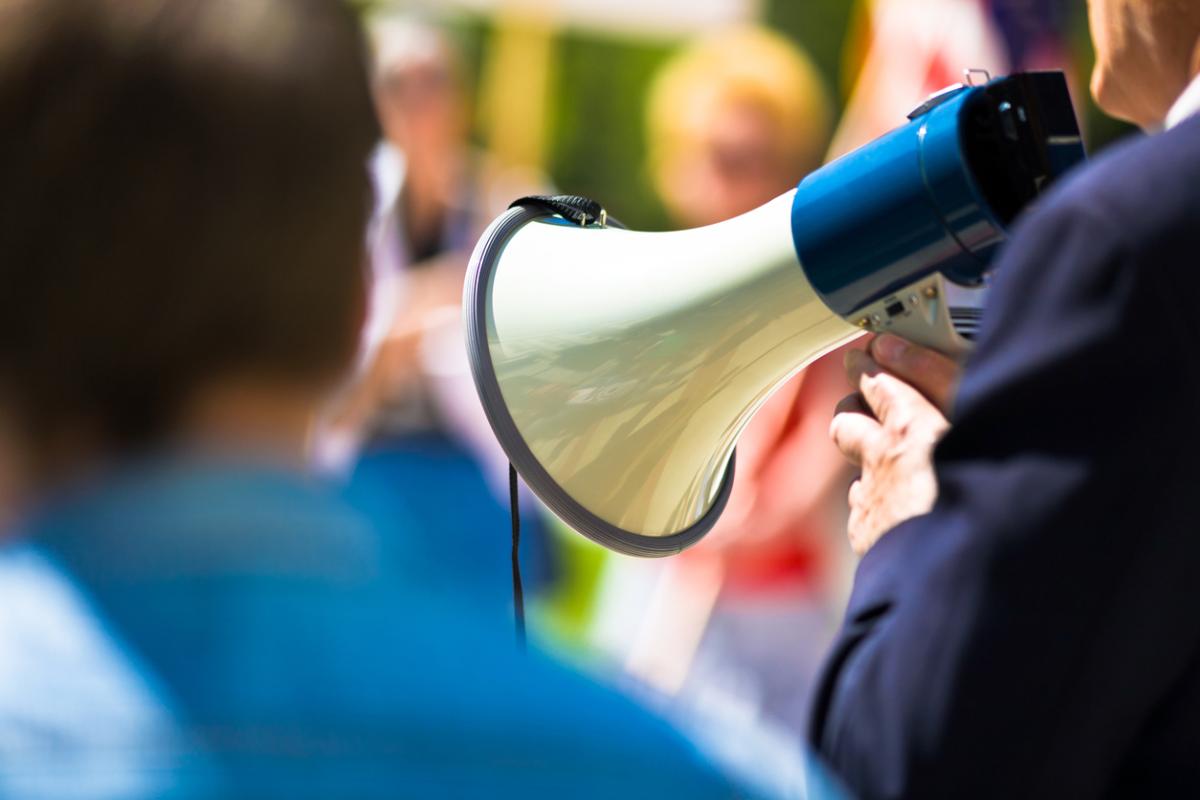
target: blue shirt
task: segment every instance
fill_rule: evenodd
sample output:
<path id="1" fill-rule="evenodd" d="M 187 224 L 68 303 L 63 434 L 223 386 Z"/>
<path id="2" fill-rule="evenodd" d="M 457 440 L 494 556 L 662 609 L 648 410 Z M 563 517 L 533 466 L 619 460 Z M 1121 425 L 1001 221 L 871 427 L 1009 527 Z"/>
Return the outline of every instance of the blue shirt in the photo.
<path id="1" fill-rule="evenodd" d="M 0 552 L 0 796 L 49 798 L 89 796 L 121 798 L 161 796 L 176 784 L 167 775 L 183 767 L 178 731 L 168 699 L 139 666 L 133 655 L 53 562 L 31 547 L 16 544 Z"/>
<path id="2" fill-rule="evenodd" d="M 692 798 L 749 796 L 720 774 L 684 736 L 628 699 L 534 652 L 518 652 L 505 608 L 489 613 L 469 601 L 457 604 L 428 563 L 410 573 L 381 556 L 381 534 L 329 489 L 287 472 L 217 463 L 176 462 L 145 465 L 60 497 L 28 526 L 42 552 L 56 562 L 162 684 L 176 706 L 176 717 L 196 747 L 210 754 L 229 791 L 255 796 L 647 797 L 669 795 Z"/>

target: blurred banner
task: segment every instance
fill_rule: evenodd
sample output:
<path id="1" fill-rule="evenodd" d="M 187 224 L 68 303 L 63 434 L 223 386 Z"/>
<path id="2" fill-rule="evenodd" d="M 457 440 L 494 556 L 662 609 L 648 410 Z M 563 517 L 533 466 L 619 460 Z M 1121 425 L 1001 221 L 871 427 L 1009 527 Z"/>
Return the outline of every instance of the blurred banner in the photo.
<path id="1" fill-rule="evenodd" d="M 420 8 L 425 7 L 442 11 L 458 10 L 490 14 L 520 13 L 545 25 L 578 28 L 635 37 L 654 37 L 683 35 L 759 18 L 762 3 L 757 0 L 638 0 L 508 0 L 427 0 L 403 5 Z"/>

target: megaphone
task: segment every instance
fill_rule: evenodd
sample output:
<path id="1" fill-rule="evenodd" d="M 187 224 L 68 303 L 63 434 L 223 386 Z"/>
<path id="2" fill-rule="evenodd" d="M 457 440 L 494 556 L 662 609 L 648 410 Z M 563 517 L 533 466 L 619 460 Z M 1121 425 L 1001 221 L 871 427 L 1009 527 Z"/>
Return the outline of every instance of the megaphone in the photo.
<path id="1" fill-rule="evenodd" d="M 667 556 L 694 544 L 712 528 L 730 495 L 738 434 L 772 392 L 811 361 L 868 331 L 890 331 L 954 355 L 967 351 L 979 310 L 970 295 L 985 291 L 989 265 L 1009 226 L 1027 204 L 1085 155 L 1065 80 L 1058 72 L 1034 72 L 949 88 L 929 98 L 898 129 L 807 176 L 796 189 L 745 215 L 714 225 L 680 232 L 650 233 L 625 230 L 598 208 L 573 200 L 518 204 L 491 223 L 471 256 L 464 296 L 467 343 L 474 379 L 491 426 L 514 467 L 550 510 L 581 534 L 616 551 L 637 556 Z"/>

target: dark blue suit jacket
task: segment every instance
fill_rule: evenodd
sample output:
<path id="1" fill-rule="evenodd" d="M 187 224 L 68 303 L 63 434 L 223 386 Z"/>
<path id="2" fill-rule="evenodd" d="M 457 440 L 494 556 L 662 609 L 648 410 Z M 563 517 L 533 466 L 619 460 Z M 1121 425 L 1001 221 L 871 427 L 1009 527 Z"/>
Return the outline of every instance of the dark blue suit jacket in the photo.
<path id="1" fill-rule="evenodd" d="M 1196 320 L 1200 299 L 1200 117 L 1170 131 L 1122 146 L 1077 173 L 1024 218 L 1000 262 L 988 316 L 962 385 L 952 430 L 935 453 L 940 495 L 934 511 L 888 532 L 861 562 L 842 631 L 818 687 L 811 733 L 815 745 L 854 791 L 865 797 L 1029 797 L 1162 796 L 1186 788 L 1200 794 L 1200 360 Z"/>

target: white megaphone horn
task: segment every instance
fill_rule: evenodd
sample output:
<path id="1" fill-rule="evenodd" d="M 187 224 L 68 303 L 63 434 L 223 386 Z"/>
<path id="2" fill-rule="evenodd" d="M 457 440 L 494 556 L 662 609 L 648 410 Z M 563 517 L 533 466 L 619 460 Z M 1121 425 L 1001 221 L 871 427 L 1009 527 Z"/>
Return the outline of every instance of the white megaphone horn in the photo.
<path id="1" fill-rule="evenodd" d="M 617 551 L 646 557 L 675 553 L 699 540 L 718 519 L 731 490 L 736 439 L 754 413 L 775 389 L 811 361 L 866 331 L 890 331 L 950 353 L 963 353 L 978 318 L 978 307 L 956 309 L 948 299 L 954 292 L 980 291 L 992 256 L 1013 219 L 1046 185 L 1084 157 L 1079 132 L 1062 73 L 1023 73 L 977 86 L 955 86 L 930 98 L 903 127 L 809 175 L 796 189 L 747 214 L 716 225 L 673 233 L 633 232 L 616 225 L 597 205 L 580 198 L 535 198 L 519 203 L 491 224 L 472 255 L 464 298 L 469 354 L 475 381 L 494 433 L 525 482 L 556 515 L 580 533 Z"/>

